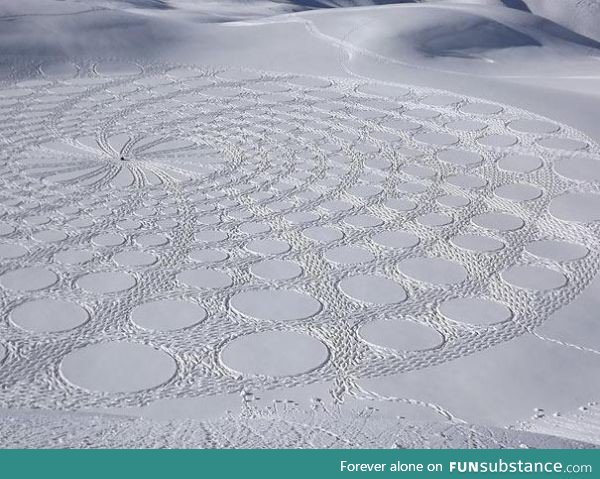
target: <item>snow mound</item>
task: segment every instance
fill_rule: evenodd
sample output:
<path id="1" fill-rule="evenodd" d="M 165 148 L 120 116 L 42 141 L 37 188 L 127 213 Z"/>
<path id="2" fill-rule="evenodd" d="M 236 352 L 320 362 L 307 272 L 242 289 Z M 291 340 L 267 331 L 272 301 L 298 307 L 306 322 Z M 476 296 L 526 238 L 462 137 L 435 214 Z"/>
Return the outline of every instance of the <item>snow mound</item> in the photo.
<path id="1" fill-rule="evenodd" d="M 499 6 L 495 3 L 483 5 L 479 1 L 474 5 L 450 2 L 398 5 L 360 9 L 345 9 L 331 13 L 327 12 L 300 14 L 302 18 L 308 19 L 320 33 L 334 38 L 347 51 L 350 61 L 358 54 L 368 54 L 384 63 L 393 63 L 458 71 L 470 71 L 497 75 L 520 74 L 537 70 L 543 65 L 550 70 L 556 68 L 557 62 L 572 63 L 579 59 L 594 65 L 590 57 L 600 51 L 600 43 L 551 21 L 526 11 Z"/>

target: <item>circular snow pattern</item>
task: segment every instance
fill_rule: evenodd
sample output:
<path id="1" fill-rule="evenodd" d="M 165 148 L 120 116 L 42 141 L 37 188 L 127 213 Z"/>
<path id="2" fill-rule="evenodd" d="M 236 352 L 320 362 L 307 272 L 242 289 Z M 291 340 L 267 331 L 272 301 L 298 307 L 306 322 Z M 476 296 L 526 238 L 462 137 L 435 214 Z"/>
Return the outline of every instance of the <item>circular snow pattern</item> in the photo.
<path id="1" fill-rule="evenodd" d="M 339 284 L 340 290 L 353 299 L 359 301 L 372 304 L 392 304 L 404 301 L 407 297 L 404 288 L 397 283 L 385 277 L 368 275 L 360 275 L 343 279 Z"/>
<path id="2" fill-rule="evenodd" d="M 6 319 L 0 326 L 3 347 L 11 351 L 11 368 L 0 368 L 4 405 L 34 408 L 124 407 L 167 398 L 240 392 L 240 388 L 277 389 L 315 383 L 325 370 L 351 396 L 357 381 L 435 365 L 494 346 L 536 328 L 557 309 L 576 299 L 600 269 L 599 146 L 576 129 L 515 107 L 419 87 L 348 78 L 316 77 L 258 71 L 161 65 L 102 59 L 81 65 L 68 62 L 38 66 L 44 81 L 0 85 L 0 114 L 11 121 L 0 124 L 0 166 L 3 180 L 0 255 L 0 304 Z M 60 364 L 64 378 L 81 388 L 68 387 L 56 373 Z M 139 391 L 141 400 L 112 393 Z M 44 310 L 59 312 L 50 319 L 40 316 Z"/>
<path id="3" fill-rule="evenodd" d="M 55 284 L 58 280 L 58 276 L 53 272 L 47 269 L 39 267 L 26 267 L 4 273 L 0 278 L 0 284 L 6 288 L 17 291 L 35 291 L 45 289 Z"/>
<path id="4" fill-rule="evenodd" d="M 600 220 L 600 194 L 588 193 L 567 193 L 553 199 L 550 205 L 550 212 L 557 218 L 565 221 L 580 222 L 591 222 Z"/>
<path id="5" fill-rule="evenodd" d="M 512 314 L 510 310 L 503 304 L 488 299 L 467 297 L 453 299 L 443 302 L 438 309 L 443 316 L 453 321 L 462 322 L 478 325 L 486 325 L 493 324 L 505 321 L 511 318 Z"/>
<path id="6" fill-rule="evenodd" d="M 83 250 L 66 250 L 57 253 L 54 257 L 55 261 L 67 265 L 73 265 L 85 263 L 93 259 L 93 253 L 89 251 Z"/>
<path id="7" fill-rule="evenodd" d="M 15 228 L 12 226 L 8 224 L 4 223 L 0 223 L 0 236 L 5 236 L 11 234 L 15 231 Z"/>
<path id="8" fill-rule="evenodd" d="M 372 240 L 379 245 L 391 248 L 409 248 L 415 246 L 419 243 L 419 238 L 415 235 L 411 233 L 402 231 L 385 231 L 372 236 Z"/>
<path id="9" fill-rule="evenodd" d="M 378 320 L 366 324 L 359 329 L 358 334 L 365 341 L 374 345 L 388 348 L 399 351 L 417 351 L 435 348 L 443 343 L 443 337 L 433 329 L 421 324 L 404 320 Z"/>
<path id="10" fill-rule="evenodd" d="M 159 386 L 170 379 L 176 373 L 176 365 L 172 357 L 164 352 L 142 344 L 124 341 L 117 341 L 90 345 L 67 354 L 60 363 L 60 369 L 63 376 L 71 383 L 86 390 L 112 393 L 121 392 L 134 392 L 152 388 Z"/>
<path id="11" fill-rule="evenodd" d="M 256 277 L 269 280 L 283 280 L 295 278 L 302 274 L 302 268 L 297 264 L 291 261 L 275 260 L 267 260 L 254 264 L 250 268 L 250 270 Z"/>
<path id="12" fill-rule="evenodd" d="M 519 288 L 524 288 L 532 290 L 543 290 L 556 289 L 564 286 L 567 282 L 567 278 L 561 273 L 544 267 L 519 265 L 510 268 L 503 272 L 502 277 L 508 283 Z"/>
<path id="13" fill-rule="evenodd" d="M 444 284 L 452 284 L 464 281 L 467 277 L 467 273 L 464 267 L 458 263 L 440 258 L 412 258 L 402 261 L 398 266 L 401 272 L 413 279 L 423 282 L 437 285 Z"/>
<path id="14" fill-rule="evenodd" d="M 8 244 L 0 244 L 0 259 L 13 259 L 21 257 L 27 254 L 27 249 L 21 245 L 13 244 Z"/>
<path id="15" fill-rule="evenodd" d="M 488 237 L 482 235 L 468 234 L 458 235 L 450 240 L 452 244 L 469 251 L 478 252 L 492 252 L 497 251 L 503 248 L 504 244 L 500 241 L 494 238 Z"/>
<path id="16" fill-rule="evenodd" d="M 501 158 L 498 162 L 498 167 L 502 170 L 518 173 L 529 173 L 541 167 L 543 163 L 539 157 L 528 155 L 516 155 L 512 154 Z"/>
<path id="17" fill-rule="evenodd" d="M 123 266 L 148 266 L 153 264 L 157 262 L 157 258 L 153 254 L 145 252 L 139 251 L 123 251 L 116 254 L 113 259 L 118 265 Z"/>
<path id="18" fill-rule="evenodd" d="M 286 290 L 256 290 L 237 293 L 231 300 L 231 307 L 236 311 L 246 316 L 261 320 L 281 321 L 306 319 L 313 316 L 319 312 L 322 306 L 320 302 L 313 298 L 305 294 Z"/>
<path id="19" fill-rule="evenodd" d="M 513 184 L 509 184 L 501 186 L 494 191 L 495 194 L 501 198 L 518 202 L 527 201 L 539 198 L 544 193 L 539 188 L 526 184 L 517 183 Z"/>
<path id="20" fill-rule="evenodd" d="M 510 214 L 498 212 L 492 212 L 474 216 L 471 221 L 476 225 L 481 227 L 481 228 L 503 232 L 516 230 L 522 228 L 524 225 L 524 221 L 518 217 Z"/>
<path id="21" fill-rule="evenodd" d="M 559 126 L 555 124 L 549 122 L 537 120 L 525 120 L 515 120 L 509 124 L 510 128 L 514 130 L 519 132 L 532 133 L 542 134 L 555 132 L 559 130 Z"/>
<path id="22" fill-rule="evenodd" d="M 269 331 L 240 337 L 227 344 L 221 354 L 221 359 L 228 368 L 243 374 L 277 376 L 292 376 L 307 373 L 325 364 L 329 357 L 329 351 L 323 343 L 305 334 L 283 331 Z"/>
<path id="23" fill-rule="evenodd" d="M 374 258 L 373 254 L 364 248 L 355 246 L 337 246 L 325 251 L 324 256 L 328 261 L 342 265 L 350 265 L 371 262 Z"/>
<path id="24" fill-rule="evenodd" d="M 266 255 L 275 255 L 285 253 L 290 250 L 290 245 L 286 241 L 267 239 L 269 240 L 254 240 L 247 244 L 246 246 L 248 250 L 257 254 Z"/>
<path id="25" fill-rule="evenodd" d="M 77 285 L 88 292 L 101 294 L 121 292 L 126 291 L 132 288 L 136 285 L 136 279 L 127 273 L 119 272 L 100 272 L 87 274 L 77 280 Z"/>
<path id="26" fill-rule="evenodd" d="M 169 331 L 187 328 L 196 324 L 202 321 L 206 318 L 206 311 L 200 306 L 191 302 L 176 300 L 157 300 L 138 306 L 132 311 L 131 318 L 134 323 L 140 327 L 145 329 L 161 331 Z"/>
<path id="27" fill-rule="evenodd" d="M 581 181 L 600 181 L 600 160 L 583 157 L 581 158 L 569 158 L 556 162 L 554 167 L 555 171 L 566 178 Z"/>
<path id="28" fill-rule="evenodd" d="M 344 234 L 339 230 L 334 228 L 328 227 L 312 227 L 304 230 L 303 233 L 306 237 L 315 241 L 326 243 L 338 240 L 343 238 Z"/>
<path id="29" fill-rule="evenodd" d="M 584 246 L 563 241 L 549 240 L 540 240 L 528 244 L 525 248 L 528 252 L 536 256 L 561 262 L 572 261 L 583 258 L 589 253 L 588 249 Z"/>
<path id="30" fill-rule="evenodd" d="M 125 238 L 118 234 L 107 233 L 109 234 L 103 234 L 96 236 L 92 238 L 92 242 L 96 245 L 101 246 L 117 246 L 121 245 L 125 242 Z"/>
<path id="31" fill-rule="evenodd" d="M 89 318 L 88 312 L 80 306 L 70 302 L 60 300 L 42 299 L 27 302 L 18 306 L 10 312 L 10 318 L 13 323 L 26 330 L 34 332 L 55 332 L 71 330 L 87 322 Z"/>
<path id="32" fill-rule="evenodd" d="M 201 263 L 213 263 L 220 262 L 225 260 L 230 256 L 225 252 L 217 249 L 203 248 L 201 249 L 195 249 L 189 254 L 190 258 Z"/>
<path id="33" fill-rule="evenodd" d="M 205 289 L 222 288 L 228 287 L 232 284 L 232 280 L 230 276 L 223 272 L 206 268 L 199 268 L 197 269 L 186 270 L 177 275 L 178 282 L 179 281 L 187 286 Z"/>

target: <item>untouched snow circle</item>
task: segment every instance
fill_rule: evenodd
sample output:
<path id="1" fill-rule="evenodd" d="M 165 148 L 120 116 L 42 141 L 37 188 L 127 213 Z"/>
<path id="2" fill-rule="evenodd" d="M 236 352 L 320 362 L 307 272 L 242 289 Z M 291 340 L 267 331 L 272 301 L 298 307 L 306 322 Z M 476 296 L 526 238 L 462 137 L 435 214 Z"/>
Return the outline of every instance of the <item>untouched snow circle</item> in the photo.
<path id="1" fill-rule="evenodd" d="M 435 348 L 443 343 L 443 337 L 434 330 L 424 325 L 415 322 L 404 320 L 376 320 L 362 326 L 358 331 L 358 335 L 365 341 L 369 343 L 399 351 L 417 351 Z"/>
<path id="2" fill-rule="evenodd" d="M 243 374 L 277 376 L 289 376 L 308 373 L 324 365 L 329 358 L 329 352 L 326 346 L 320 341 L 302 333 L 283 331 L 268 331 L 239 337 L 227 344 L 221 354 L 221 360 L 229 368 Z"/>
<path id="3" fill-rule="evenodd" d="M 294 291 L 269 289 L 267 290 L 257 290 L 242 292 L 233 296 L 231 300 L 231 307 L 235 310 L 242 314 L 259 320 L 280 321 L 299 320 L 308 318 L 314 316 L 321 310 L 322 306 L 319 301 L 306 294 Z"/>
<path id="4" fill-rule="evenodd" d="M 467 279 L 467 272 L 463 266 L 456 262 L 438 258 L 411 258 L 400 263 L 399 268 L 402 273 L 411 278 L 419 281 L 436 285 L 447 284 L 453 284 L 461 282 Z"/>
<path id="5" fill-rule="evenodd" d="M 227 273 L 207 268 L 197 268 L 183 271 L 176 276 L 179 281 L 187 286 L 203 289 L 209 289 L 224 288 L 230 286 L 232 283 L 232 279 Z"/>
<path id="6" fill-rule="evenodd" d="M 74 303 L 60 300 L 41 299 L 27 302 L 18 306 L 11 311 L 10 318 L 13 323 L 26 330 L 34 332 L 55 332 L 71 330 L 87 322 L 90 318 L 89 313 L 82 307 Z"/>
<path id="7" fill-rule="evenodd" d="M 156 300 L 136 307 L 132 312 L 131 319 L 135 324 L 144 329 L 162 331 L 169 331 L 187 328 L 195 325 L 203 321 L 206 317 L 206 311 L 200 306 L 194 303 L 178 300 Z"/>
<path id="8" fill-rule="evenodd" d="M 464 322 L 477 325 L 486 325 L 493 324 L 505 321 L 511 318 L 512 314 L 510 310 L 503 304 L 490 300 L 482 298 L 467 298 L 457 298 L 445 301 L 438 308 L 441 314 L 449 319 L 459 322 Z"/>
<path id="9" fill-rule="evenodd" d="M 407 297 L 406 292 L 402 286 L 395 282 L 382 276 L 364 275 L 345 278 L 339 284 L 340 290 L 353 299 L 359 301 L 372 304 L 394 304 L 404 301 Z"/>
<path id="10" fill-rule="evenodd" d="M 92 391 L 107 392 L 135 392 L 157 387 L 171 379 L 176 372 L 176 365 L 174 361 L 168 354 L 148 346 L 136 343 L 124 341 L 111 342 L 94 344 L 74 351 L 66 355 L 60 365 L 61 372 L 68 381 L 81 388 Z"/>
<path id="11" fill-rule="evenodd" d="M 127 291 L 136 285 L 136 279 L 127 273 L 114 271 L 116 272 L 102 272 L 86 274 L 77 280 L 77 285 L 83 289 L 91 293 L 102 294 L 114 293 Z"/>
<path id="12" fill-rule="evenodd" d="M 58 281 L 58 277 L 53 271 L 39 267 L 27 267 L 7 272 L 0 277 L 0 283 L 6 288 L 17 291 L 33 291 L 45 289 L 53 285 Z"/>
<path id="13" fill-rule="evenodd" d="M 600 220 L 600 195 L 592 193 L 567 193 L 552 200 L 550 207 L 550 212 L 559 219 L 567 221 L 580 222 L 591 222 Z"/>

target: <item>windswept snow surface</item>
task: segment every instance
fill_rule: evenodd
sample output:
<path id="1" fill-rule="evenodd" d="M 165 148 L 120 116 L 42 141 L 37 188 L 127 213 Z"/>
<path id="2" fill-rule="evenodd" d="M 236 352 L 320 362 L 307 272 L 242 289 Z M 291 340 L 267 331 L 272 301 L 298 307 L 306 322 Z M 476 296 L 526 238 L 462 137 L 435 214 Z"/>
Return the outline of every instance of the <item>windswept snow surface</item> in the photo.
<path id="1" fill-rule="evenodd" d="M 597 2 L 555 2 L 551 0 L 492 0 L 409 2 L 310 2 L 147 0 L 21 0 L 0 5 L 0 309 L 0 445 L 10 447 L 595 447 L 599 446 L 600 296 L 600 51 Z"/>

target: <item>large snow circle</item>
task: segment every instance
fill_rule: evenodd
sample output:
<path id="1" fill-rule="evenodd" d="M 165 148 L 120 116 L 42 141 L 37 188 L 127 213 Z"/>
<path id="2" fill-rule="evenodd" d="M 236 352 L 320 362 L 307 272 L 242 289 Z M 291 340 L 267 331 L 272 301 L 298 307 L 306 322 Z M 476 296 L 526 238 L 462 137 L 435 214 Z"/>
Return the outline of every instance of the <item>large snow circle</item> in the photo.
<path id="1" fill-rule="evenodd" d="M 141 391 L 157 387 L 170 380 L 176 372 L 176 364 L 173 358 L 166 353 L 147 345 L 126 341 L 115 341 L 113 342 L 93 344 L 70 352 L 63 359 L 60 365 L 61 374 L 71 383 L 85 390 L 112 393 L 124 393 Z"/>
<path id="2" fill-rule="evenodd" d="M 269 331 L 239 337 L 228 343 L 222 351 L 220 356 L 223 363 L 229 368 L 242 374 L 274 376 L 292 376 L 307 373 L 325 364 L 329 358 L 329 350 L 322 342 L 305 334 L 288 331 Z"/>

